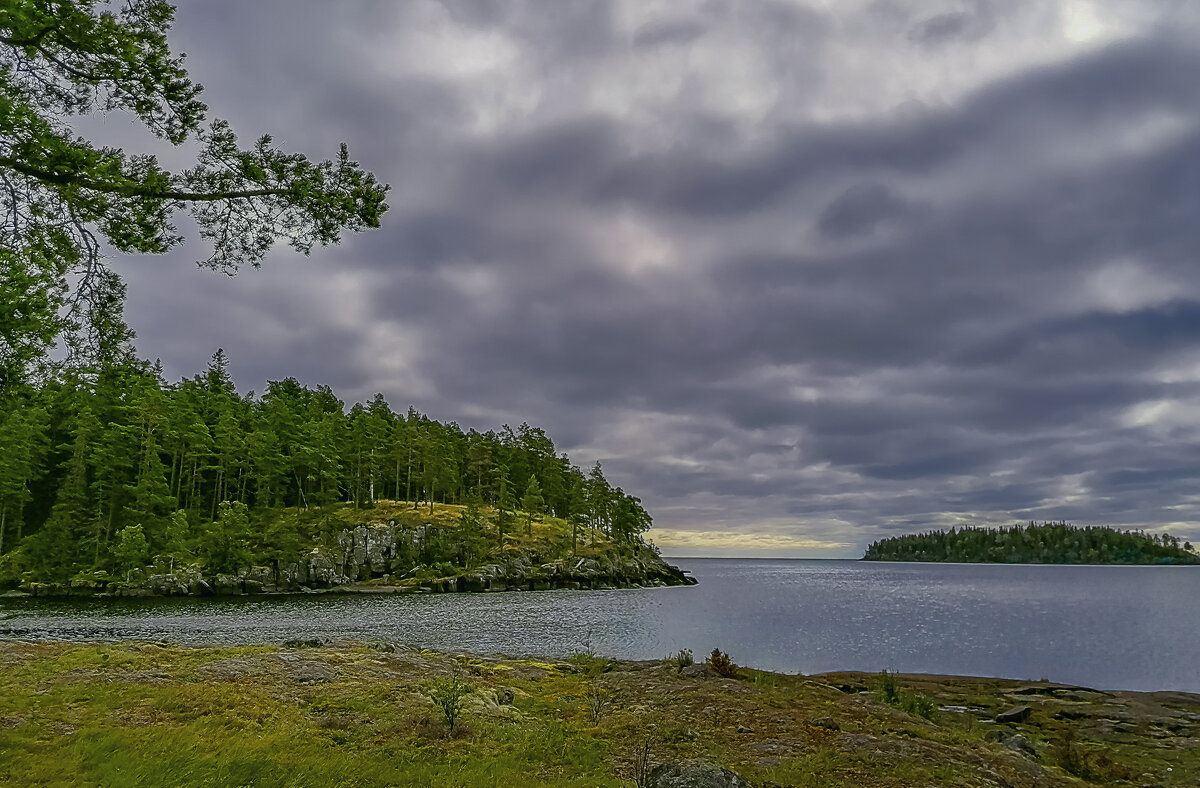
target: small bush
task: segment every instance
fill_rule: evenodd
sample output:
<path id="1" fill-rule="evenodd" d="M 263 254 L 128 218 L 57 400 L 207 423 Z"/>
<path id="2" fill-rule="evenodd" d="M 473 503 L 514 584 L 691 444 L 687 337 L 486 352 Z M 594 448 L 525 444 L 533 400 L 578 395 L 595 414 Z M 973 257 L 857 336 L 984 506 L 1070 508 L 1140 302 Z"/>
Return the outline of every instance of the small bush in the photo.
<path id="1" fill-rule="evenodd" d="M 664 660 L 668 664 L 674 665 L 677 673 L 681 673 L 683 669 L 694 664 L 694 658 L 692 650 L 685 648 L 678 651 Z"/>
<path id="2" fill-rule="evenodd" d="M 456 672 L 448 677 L 440 677 L 431 684 L 430 697 L 442 712 L 446 723 L 452 734 L 462 711 L 465 700 L 474 690 L 473 686 L 461 680 Z"/>
<path id="3" fill-rule="evenodd" d="M 738 673 L 738 666 L 733 663 L 729 655 L 717 648 L 714 648 L 707 661 L 719 676 L 733 678 L 737 677 Z"/>
<path id="4" fill-rule="evenodd" d="M 927 696 L 922 694 L 911 695 L 902 691 L 894 673 L 884 670 L 878 674 L 876 681 L 875 695 L 881 701 L 908 713 L 932 721 L 937 709 L 935 702 Z"/>
<path id="5" fill-rule="evenodd" d="M 635 745 L 632 755 L 632 778 L 636 788 L 646 788 L 650 783 L 650 776 L 653 766 L 653 752 L 656 742 L 652 735 L 646 735 L 639 745 Z"/>
<path id="6" fill-rule="evenodd" d="M 884 702 L 893 705 L 897 704 L 899 700 L 899 686 L 894 674 L 887 670 L 883 670 L 877 675 L 876 686 L 876 695 Z"/>
<path id="7" fill-rule="evenodd" d="M 900 706 L 905 712 L 924 718 L 931 721 L 936 711 L 936 704 L 927 696 L 922 694 L 912 695 L 913 696 L 902 695 Z"/>
<path id="8" fill-rule="evenodd" d="M 575 666 L 581 674 L 593 678 L 611 670 L 614 664 L 610 659 L 585 652 L 577 651 L 567 658 L 567 662 Z"/>
<path id="9" fill-rule="evenodd" d="M 606 707 L 609 703 L 609 693 L 601 688 L 597 684 L 593 683 L 589 685 L 587 692 L 587 701 L 590 719 L 592 725 L 597 725 L 600 721 Z"/>

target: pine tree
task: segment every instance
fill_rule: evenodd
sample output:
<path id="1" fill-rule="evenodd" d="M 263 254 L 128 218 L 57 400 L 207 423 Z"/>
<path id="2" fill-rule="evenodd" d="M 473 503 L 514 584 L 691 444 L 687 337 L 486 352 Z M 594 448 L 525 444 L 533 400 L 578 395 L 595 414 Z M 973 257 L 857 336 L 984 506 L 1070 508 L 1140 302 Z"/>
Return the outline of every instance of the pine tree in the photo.
<path id="1" fill-rule="evenodd" d="M 116 566 L 119 570 L 124 571 L 127 579 L 132 570 L 143 566 L 147 563 L 150 552 L 150 546 L 143 529 L 140 524 L 127 526 L 119 531 L 111 552 Z"/>
<path id="2" fill-rule="evenodd" d="M 3 450 L 0 454 L 0 554 L 4 554 L 6 533 L 12 529 L 16 534 L 16 541 L 20 540 L 21 529 L 24 521 L 23 508 L 32 498 L 29 487 L 30 482 L 38 471 L 47 447 L 46 432 L 48 428 L 48 415 L 44 409 L 22 402 L 0 420 L 0 446 Z"/>
<path id="3" fill-rule="evenodd" d="M 469 566 L 475 564 L 487 554 L 487 541 L 483 526 L 483 519 L 480 500 L 475 496 L 468 498 L 458 521 L 459 541 L 463 551 L 465 564 Z"/>
<path id="4" fill-rule="evenodd" d="M 63 480 L 58 488 L 55 502 L 48 517 L 31 546 L 31 562 L 45 579 L 64 579 L 82 565 L 89 533 L 94 533 L 95 513 L 90 495 L 89 472 L 89 459 L 92 453 L 92 443 L 102 427 L 93 413 L 86 406 L 76 415 L 71 433 L 72 440 Z"/>
<path id="5" fill-rule="evenodd" d="M 527 535 L 532 535 L 532 524 L 535 517 L 543 513 L 545 505 L 541 488 L 535 474 L 530 479 L 521 500 L 521 504 L 527 518 Z"/>
<path id="6" fill-rule="evenodd" d="M 247 565 L 251 559 L 248 544 L 250 533 L 250 523 L 248 509 L 244 503 L 225 501 L 219 504 L 217 518 L 202 535 L 202 550 L 207 568 L 213 573 L 232 573 Z"/>
<path id="7" fill-rule="evenodd" d="M 336 242 L 343 232 L 378 227 L 388 189 L 350 159 L 344 144 L 333 159 L 319 162 L 278 149 L 267 134 L 245 149 L 224 120 L 207 121 L 200 86 L 190 81 L 180 56 L 172 55 L 166 38 L 174 17 L 173 4 L 159 0 L 101 3 L 91 0 L 56 0 L 52 2 L 7 2 L 0 13 L 0 163 L 5 221 L 0 224 L 0 393 L 28 378 L 59 338 L 94 361 L 101 350 L 86 335 L 103 321 L 103 303 L 121 282 L 102 257 L 105 247 L 127 253 L 164 254 L 183 240 L 173 223 L 177 211 L 188 210 L 212 249 L 205 265 L 231 273 L 244 264 L 257 265 L 276 242 L 282 239 L 301 252 Z M 190 141 L 198 155 L 193 165 L 172 173 L 154 158 L 92 143 L 77 133 L 76 118 L 117 110 L 142 125 L 145 130 L 178 146 Z"/>

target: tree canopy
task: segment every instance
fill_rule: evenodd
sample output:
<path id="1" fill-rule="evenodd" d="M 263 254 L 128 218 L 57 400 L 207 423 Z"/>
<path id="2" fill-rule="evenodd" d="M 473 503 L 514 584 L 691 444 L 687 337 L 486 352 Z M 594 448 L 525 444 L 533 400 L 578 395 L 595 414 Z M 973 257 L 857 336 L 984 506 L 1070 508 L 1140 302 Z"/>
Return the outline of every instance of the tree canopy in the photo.
<path id="1" fill-rule="evenodd" d="M 208 120 L 199 85 L 190 80 L 180 56 L 171 53 L 165 37 L 175 17 L 172 4 L 159 0 L 9 0 L 0 6 L 0 393 L 30 376 L 57 342 L 64 340 L 73 355 L 86 358 L 102 353 L 106 327 L 122 294 L 120 281 L 105 264 L 105 250 L 162 255 L 184 238 L 174 222 L 179 211 L 188 212 L 211 249 L 201 264 L 230 274 L 244 264 L 258 265 L 275 242 L 284 241 L 303 253 L 338 241 L 342 232 L 379 227 L 388 188 L 350 159 L 344 143 L 331 160 L 318 161 L 279 149 L 268 134 L 243 148 L 227 121 Z M 72 121 L 82 115 L 123 112 L 172 145 L 195 144 L 195 165 L 177 173 L 163 169 L 155 156 L 96 145 L 75 133 Z"/>
<path id="2" fill-rule="evenodd" d="M 1155 535 L 1096 526 L 1080 527 L 1063 522 L 1031 523 L 995 529 L 971 528 L 939 530 L 884 539 L 869 545 L 863 560 L 976 563 L 1090 564 L 1196 564 L 1200 561 L 1191 544 L 1165 533 Z"/>
<path id="3" fill-rule="evenodd" d="M 0 587 L 23 579 L 59 581 L 98 569 L 121 573 L 151 557 L 197 562 L 216 573 L 296 552 L 293 534 L 269 531 L 281 509 L 313 511 L 340 505 L 369 510 L 383 500 L 404 502 L 415 516 L 430 517 L 441 504 L 466 504 L 457 531 L 460 543 L 442 546 L 447 554 L 474 561 L 484 554 L 481 510 L 489 506 L 501 540 L 507 523 L 519 516 L 528 531 L 543 515 L 569 521 L 618 545 L 637 546 L 652 521 L 638 499 L 611 485 L 597 464 L 587 472 L 572 464 L 541 428 L 526 424 L 483 432 L 433 420 L 411 407 L 397 414 L 381 396 L 348 407 L 326 386 L 308 387 L 291 378 L 268 382 L 260 395 L 239 395 L 230 376 L 226 355 L 219 350 L 202 373 L 170 385 L 152 365 L 131 358 L 131 352 L 94 375 L 80 375 L 67 368 L 41 385 L 20 387 L 0 418 Z M 518 505 L 513 490 L 524 490 Z"/>

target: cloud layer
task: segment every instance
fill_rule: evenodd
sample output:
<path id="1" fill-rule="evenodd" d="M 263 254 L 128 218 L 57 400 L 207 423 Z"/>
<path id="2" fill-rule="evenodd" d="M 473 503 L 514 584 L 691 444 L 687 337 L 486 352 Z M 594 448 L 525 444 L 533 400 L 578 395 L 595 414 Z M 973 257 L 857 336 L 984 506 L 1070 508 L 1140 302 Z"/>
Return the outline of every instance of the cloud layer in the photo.
<path id="1" fill-rule="evenodd" d="M 1200 538 L 1200 81 L 1200 8 L 1169 2 L 810 1 L 614 2 L 344 2 L 334 11 L 275 0 L 216 0 L 182 6 L 174 37 L 214 111 L 250 137 L 264 131 L 317 157 L 347 140 L 355 157 L 394 186 L 385 228 L 301 260 L 280 251 L 261 269 L 229 279 L 187 267 L 188 258 L 122 260 L 140 352 L 162 358 L 170 375 L 192 374 L 221 345 L 246 389 L 286 375 L 329 384 L 350 401 L 381 391 L 394 404 L 483 429 L 523 421 L 540 424 L 581 464 L 600 458 L 613 481 L 637 493 L 679 545 L 743 538 L 791 550 L 835 544 L 848 556 L 882 535 L 949 524 L 1047 518 L 1156 527 Z"/>

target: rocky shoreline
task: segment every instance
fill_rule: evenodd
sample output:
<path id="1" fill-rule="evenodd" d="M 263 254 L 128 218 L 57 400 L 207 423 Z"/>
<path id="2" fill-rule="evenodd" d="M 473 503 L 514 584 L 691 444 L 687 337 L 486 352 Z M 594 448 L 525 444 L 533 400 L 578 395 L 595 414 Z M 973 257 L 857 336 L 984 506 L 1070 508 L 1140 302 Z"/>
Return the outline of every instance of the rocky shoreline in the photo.
<path id="1" fill-rule="evenodd" d="M 397 566 L 397 557 L 421 546 L 427 530 L 405 528 L 392 521 L 387 524 L 363 525 L 341 531 L 328 544 L 316 547 L 295 561 L 276 561 L 270 566 L 249 566 L 232 573 L 206 575 L 197 564 L 177 567 L 162 561 L 121 578 L 99 571 L 61 583 L 26 582 L 9 595 L 43 597 L 114 596 L 118 597 L 217 596 L 312 593 L 433 593 L 608 589 L 692 585 L 697 581 L 665 561 L 649 548 L 641 545 L 629 555 L 608 553 L 597 556 L 541 561 L 537 555 L 517 548 L 506 549 L 484 566 L 446 572 L 424 565 L 406 568 Z"/>

